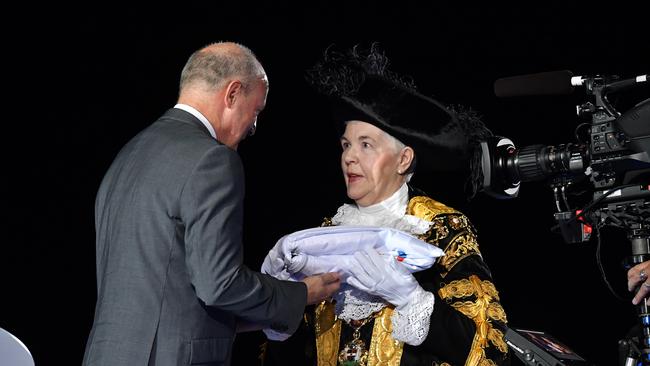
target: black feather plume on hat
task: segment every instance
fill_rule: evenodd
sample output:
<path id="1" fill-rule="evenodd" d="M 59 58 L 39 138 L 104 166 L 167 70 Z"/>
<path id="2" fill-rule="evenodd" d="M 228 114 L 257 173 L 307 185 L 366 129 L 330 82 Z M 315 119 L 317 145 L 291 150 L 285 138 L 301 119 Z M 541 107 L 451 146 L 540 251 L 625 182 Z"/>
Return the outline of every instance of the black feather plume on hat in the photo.
<path id="1" fill-rule="evenodd" d="M 347 121 L 358 120 L 373 124 L 414 149 L 417 158 L 418 174 L 430 174 L 438 172 L 449 172 L 468 171 L 470 175 L 467 187 L 472 198 L 480 187 L 480 159 L 478 143 L 491 134 L 474 111 L 460 106 L 447 106 L 432 98 L 419 93 L 412 78 L 395 73 L 389 69 L 390 63 L 388 58 L 380 51 L 377 43 L 373 43 L 366 51 L 357 45 L 346 52 L 337 51 L 331 46 L 323 53 L 323 59 L 307 72 L 307 80 L 317 91 L 331 98 L 334 118 L 341 128 Z"/>
<path id="2" fill-rule="evenodd" d="M 333 46 L 328 47 L 323 54 L 323 59 L 307 72 L 307 79 L 319 92 L 326 95 L 343 97 L 357 94 L 367 75 L 380 77 L 396 85 L 401 85 L 406 88 L 416 90 L 415 82 L 410 78 L 398 75 L 389 70 L 389 59 L 379 49 L 378 43 L 373 43 L 368 50 L 363 50 L 358 44 L 345 53 L 335 50 Z"/>

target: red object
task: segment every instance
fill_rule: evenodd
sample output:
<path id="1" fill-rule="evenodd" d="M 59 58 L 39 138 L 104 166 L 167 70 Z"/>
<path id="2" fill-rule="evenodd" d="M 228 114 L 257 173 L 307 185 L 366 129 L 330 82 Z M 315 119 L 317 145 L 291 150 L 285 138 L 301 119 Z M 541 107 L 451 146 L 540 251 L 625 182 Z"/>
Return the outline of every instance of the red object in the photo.
<path id="1" fill-rule="evenodd" d="M 577 218 L 582 223 L 581 225 L 582 227 L 583 237 L 587 237 L 587 239 L 592 232 L 592 226 L 586 223 L 585 223 L 583 215 Z M 580 214 L 583 211 L 581 210 L 576 210 L 576 216 Z"/>

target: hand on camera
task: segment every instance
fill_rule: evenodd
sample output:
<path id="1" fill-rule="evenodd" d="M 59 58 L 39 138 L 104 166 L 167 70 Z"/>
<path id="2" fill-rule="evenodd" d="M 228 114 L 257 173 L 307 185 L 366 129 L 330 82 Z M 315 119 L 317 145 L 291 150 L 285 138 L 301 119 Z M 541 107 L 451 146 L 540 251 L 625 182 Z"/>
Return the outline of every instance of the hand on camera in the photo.
<path id="1" fill-rule="evenodd" d="M 650 280 L 648 280 L 648 274 L 650 271 L 650 261 L 646 261 L 636 265 L 628 270 L 627 276 L 628 280 L 628 290 L 633 291 L 638 288 L 638 290 L 632 301 L 632 303 L 636 305 L 640 303 L 642 299 L 647 299 L 650 294 Z"/>

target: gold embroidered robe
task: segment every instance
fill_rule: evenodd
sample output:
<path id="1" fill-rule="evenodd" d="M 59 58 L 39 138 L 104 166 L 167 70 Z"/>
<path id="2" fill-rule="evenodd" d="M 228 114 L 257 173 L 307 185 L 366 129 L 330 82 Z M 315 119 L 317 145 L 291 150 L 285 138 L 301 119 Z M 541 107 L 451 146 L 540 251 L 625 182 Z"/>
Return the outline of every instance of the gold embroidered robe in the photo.
<path id="1" fill-rule="evenodd" d="M 464 214 L 428 197 L 416 196 L 409 200 L 407 213 L 432 222 L 431 229 L 420 238 L 443 249 L 445 253 L 432 268 L 414 274 L 421 286 L 435 295 L 435 304 L 427 337 L 421 345 L 411 346 L 392 339 L 390 316 L 393 310 L 389 307 L 375 315 L 375 319 L 360 328 L 361 337 L 369 350 L 368 365 L 406 366 L 421 365 L 485 366 L 509 364 L 508 350 L 503 335 L 507 317 L 499 302 L 498 292 L 492 282 L 491 274 L 480 253 L 475 229 Z M 264 359 L 264 366 L 279 365 L 335 365 L 338 354 L 343 345 L 352 339 L 352 327 L 334 317 L 334 304 L 322 303 L 305 314 L 305 321 L 300 330 L 285 342 L 269 342 Z M 332 224 L 327 219 L 324 225 Z"/>

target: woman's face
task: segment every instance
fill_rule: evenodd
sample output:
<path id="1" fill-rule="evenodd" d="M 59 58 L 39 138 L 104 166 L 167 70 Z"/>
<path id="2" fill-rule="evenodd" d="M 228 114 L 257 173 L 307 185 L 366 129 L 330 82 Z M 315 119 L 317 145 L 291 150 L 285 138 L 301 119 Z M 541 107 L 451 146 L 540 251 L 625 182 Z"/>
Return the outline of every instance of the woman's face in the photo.
<path id="1" fill-rule="evenodd" d="M 343 149 L 341 157 L 341 164 L 349 198 L 353 200 L 360 206 L 369 206 L 380 202 L 389 197 L 401 187 L 405 180 L 404 176 L 398 173 L 400 169 L 401 152 L 393 138 L 382 130 L 368 123 L 359 121 L 349 121 L 346 126 L 345 132 L 341 138 L 341 144 Z"/>

